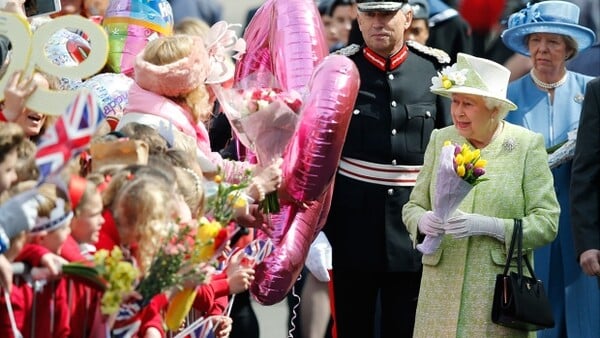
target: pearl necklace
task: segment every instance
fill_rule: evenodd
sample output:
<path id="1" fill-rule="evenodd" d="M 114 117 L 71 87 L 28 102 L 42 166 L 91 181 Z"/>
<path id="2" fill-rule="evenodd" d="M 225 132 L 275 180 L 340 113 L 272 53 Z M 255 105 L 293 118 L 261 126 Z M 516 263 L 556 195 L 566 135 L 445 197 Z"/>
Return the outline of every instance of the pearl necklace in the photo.
<path id="1" fill-rule="evenodd" d="M 551 90 L 549 89 L 554 89 L 561 86 L 562 85 L 566 82 L 568 73 L 565 70 L 565 73 L 562 78 L 558 81 L 553 83 L 547 83 L 542 81 L 535 76 L 533 69 L 530 69 L 530 74 L 535 84 L 540 87 L 546 89 Z"/>

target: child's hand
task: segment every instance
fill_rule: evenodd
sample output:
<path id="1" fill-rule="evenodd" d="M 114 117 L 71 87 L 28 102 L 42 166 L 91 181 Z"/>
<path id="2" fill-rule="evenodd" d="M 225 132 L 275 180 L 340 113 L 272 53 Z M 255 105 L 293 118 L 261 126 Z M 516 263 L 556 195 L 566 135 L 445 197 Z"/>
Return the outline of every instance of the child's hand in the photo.
<path id="1" fill-rule="evenodd" d="M 149 327 L 146 331 L 144 335 L 144 338 L 161 338 L 162 336 L 159 330 L 153 327 Z"/>
<path id="2" fill-rule="evenodd" d="M 240 250 L 232 255 L 226 270 L 228 283 L 229 283 L 230 294 L 235 294 L 240 293 L 248 289 L 250 285 L 254 280 L 254 276 L 255 272 L 252 265 L 249 260 L 243 260 L 246 255 Z M 247 265 L 241 264 L 243 263 Z"/>
<path id="3" fill-rule="evenodd" d="M 258 204 L 250 204 L 249 207 L 249 213 L 239 217 L 236 217 L 236 222 L 244 227 L 258 229 L 264 232 L 271 237 L 274 226 L 268 223 L 265 216 L 259 209 Z"/>
<path id="4" fill-rule="evenodd" d="M 48 277 L 57 277 L 61 273 L 62 269 L 62 265 L 67 264 L 68 261 L 61 257 L 53 253 L 46 253 L 41 257 L 40 263 L 42 266 L 47 268 L 50 274 Z"/>
<path id="5" fill-rule="evenodd" d="M 217 338 L 225 338 L 229 337 L 230 334 L 232 329 L 232 320 L 230 317 L 224 316 L 215 316 L 213 320 L 213 324 L 215 328 L 215 333 Z"/>
<path id="6" fill-rule="evenodd" d="M 0 286 L 2 287 L 9 292 L 11 291 L 13 278 L 13 272 L 11 264 L 6 257 L 2 254 L 0 254 Z"/>

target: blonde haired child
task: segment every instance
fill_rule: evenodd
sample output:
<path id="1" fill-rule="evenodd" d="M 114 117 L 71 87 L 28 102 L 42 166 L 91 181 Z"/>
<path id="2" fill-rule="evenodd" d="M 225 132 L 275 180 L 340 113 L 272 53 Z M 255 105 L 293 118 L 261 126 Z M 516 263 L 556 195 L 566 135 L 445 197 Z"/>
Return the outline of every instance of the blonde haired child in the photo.
<path id="1" fill-rule="evenodd" d="M 162 239 L 167 236 L 170 224 L 174 221 L 173 211 L 176 207 L 169 187 L 162 184 L 151 176 L 136 174 L 136 177 L 125 183 L 117 194 L 114 203 L 113 212 L 122 245 L 127 247 L 137 243 L 138 252 L 135 256 L 138 262 L 141 271 L 146 272 Z"/>
<path id="2" fill-rule="evenodd" d="M 190 138 L 195 141 L 198 160 L 204 164 L 202 168 L 205 172 L 214 171 L 218 168 L 222 170 L 226 181 L 238 182 L 251 164 L 224 160 L 218 153 L 211 151 L 209 136 L 205 123 L 209 118 L 212 111 L 215 98 L 208 86 L 213 85 L 217 86 L 227 82 L 233 77 L 234 67 L 225 51 L 232 50 L 239 50 L 243 40 L 237 40 L 234 33 L 224 21 L 214 25 L 205 39 L 198 36 L 180 35 L 159 38 L 148 43 L 143 52 L 136 57 L 135 66 L 135 83 L 131 86 L 124 114 L 116 130 L 131 122 L 147 124 L 160 131 L 163 136 L 170 140 Z M 254 200 L 262 200 L 265 194 L 277 189 L 281 181 L 280 161 L 276 161 L 273 165 L 256 170 L 252 183 L 248 189 L 248 193 Z M 175 143 L 176 148 L 182 146 Z M 176 136 L 182 134 L 187 137 Z"/>

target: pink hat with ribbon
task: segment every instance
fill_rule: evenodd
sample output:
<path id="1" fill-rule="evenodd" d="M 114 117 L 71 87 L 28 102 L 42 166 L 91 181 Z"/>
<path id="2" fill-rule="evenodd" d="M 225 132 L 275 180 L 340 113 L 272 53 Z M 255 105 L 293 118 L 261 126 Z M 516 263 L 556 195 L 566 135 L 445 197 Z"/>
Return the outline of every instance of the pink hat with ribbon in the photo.
<path id="1" fill-rule="evenodd" d="M 168 97 L 177 97 L 188 93 L 202 84 L 221 84 L 233 78 L 235 65 L 231 61 L 231 52 L 237 52 L 236 57 L 245 51 L 245 41 L 237 37 L 229 24 L 224 21 L 220 21 L 213 25 L 204 40 L 199 37 L 194 37 L 193 47 L 189 55 L 172 63 L 161 65 L 156 65 L 144 60 L 144 52 L 140 53 L 136 58 L 134 67 L 135 71 L 135 81 L 143 89 Z M 181 35 L 162 37 L 158 39 L 181 40 Z"/>

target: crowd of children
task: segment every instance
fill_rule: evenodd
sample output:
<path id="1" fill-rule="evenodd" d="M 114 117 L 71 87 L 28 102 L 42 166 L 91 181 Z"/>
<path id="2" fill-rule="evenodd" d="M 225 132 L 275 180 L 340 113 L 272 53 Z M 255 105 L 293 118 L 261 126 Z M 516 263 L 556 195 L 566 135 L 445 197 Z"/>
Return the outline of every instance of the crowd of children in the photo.
<path id="1" fill-rule="evenodd" d="M 126 332 L 132 337 L 162 337 L 166 335 L 165 316 L 170 299 L 178 290 L 172 289 L 153 297 L 133 319 L 104 315 L 101 310 L 102 292 L 83 280 L 63 275 L 61 268 L 65 263 L 76 262 L 92 265 L 97 250 L 121 248 L 125 259 L 136 267 L 141 279 L 148 273 L 158 249 L 171 231 L 183 224 L 192 224 L 203 217 L 206 209 L 206 183 L 218 175 L 231 184 L 240 183 L 247 173 L 252 173 L 243 192 L 249 204 L 248 212 L 236 213 L 236 223 L 269 231 L 257 204 L 267 194 L 281 188 L 281 161 L 262 167 L 243 162 L 226 160 L 211 150 L 207 123 L 213 108 L 215 97 L 210 86 L 227 86 L 233 79 L 233 64 L 223 50 L 224 41 L 200 36 L 205 30 L 193 33 L 160 37 L 149 42 L 135 60 L 135 75 L 123 116 L 114 131 L 104 121 L 99 125 L 86 152 L 71 161 L 51 177 L 41 177 L 35 163 L 36 144 L 56 121 L 56 117 L 26 108 L 26 99 L 39 88 L 57 88 L 57 80 L 38 71 L 30 79 L 19 72 L 12 73 L 5 89 L 0 121 L 0 283 L 5 293 L 0 295 L 0 337 L 93 337 Z M 216 273 L 210 268 L 206 273 L 211 278 L 187 282 L 197 291 L 193 306 L 195 317 L 212 316 L 216 337 L 228 337 L 233 323 L 226 313 L 230 295 L 246 291 L 254 279 L 254 269 L 239 251 L 229 258 L 225 268 Z M 7 10 L 22 14 L 21 2 L 10 1 Z M 30 268 L 29 273 L 17 273 L 17 263 Z M 139 297 L 136 293 L 127 296 L 124 302 L 135 302 Z M 225 30 L 229 39 L 233 31 Z"/>

